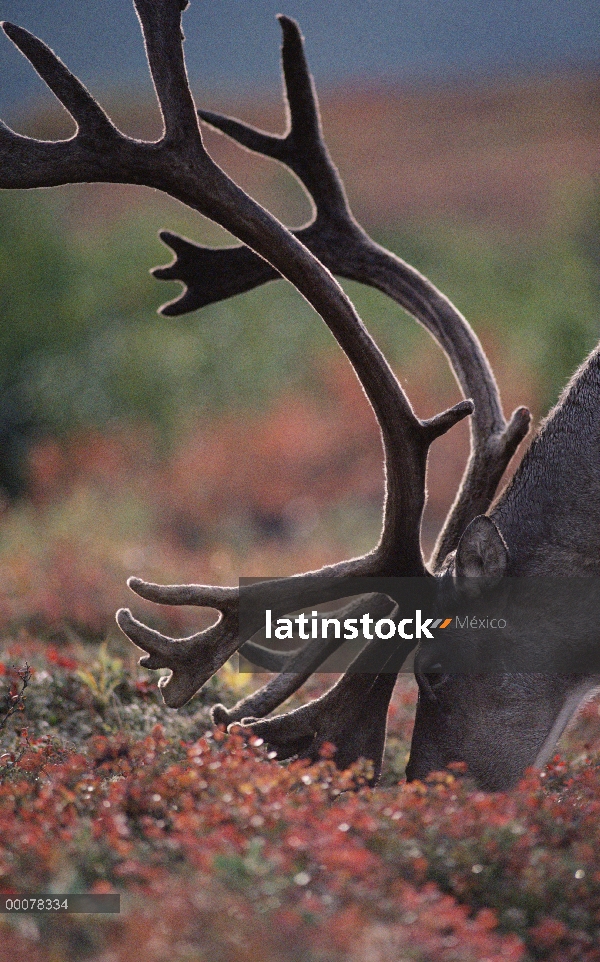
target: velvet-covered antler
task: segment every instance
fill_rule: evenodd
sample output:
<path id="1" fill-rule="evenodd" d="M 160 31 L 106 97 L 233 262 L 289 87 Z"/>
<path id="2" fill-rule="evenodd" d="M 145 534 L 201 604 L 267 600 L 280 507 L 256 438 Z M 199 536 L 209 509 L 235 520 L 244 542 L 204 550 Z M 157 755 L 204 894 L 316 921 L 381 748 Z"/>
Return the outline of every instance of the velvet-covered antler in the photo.
<path id="1" fill-rule="evenodd" d="M 333 273 L 374 287 L 391 296 L 426 328 L 446 353 L 461 389 L 475 401 L 475 414 L 471 421 L 471 453 L 457 497 L 446 519 L 431 560 L 433 571 L 439 570 L 470 520 L 488 509 L 506 467 L 529 427 L 530 416 L 526 408 L 518 408 L 507 423 L 503 414 L 499 393 L 490 365 L 474 332 L 455 306 L 418 271 L 372 240 L 356 221 L 350 209 L 342 181 L 330 157 L 323 136 L 316 92 L 307 64 L 301 32 L 294 20 L 279 16 L 283 34 L 282 59 L 287 128 L 282 136 L 268 134 L 231 118 L 201 109 L 199 117 L 249 150 L 276 159 L 292 171 L 307 192 L 314 210 L 310 223 L 293 232 Z M 153 270 L 156 278 L 181 281 L 186 286 L 182 294 L 160 310 L 173 317 L 242 292 L 279 277 L 273 267 L 244 247 L 212 249 L 194 243 L 165 230 L 160 235 L 177 256 L 171 265 Z M 228 710 L 218 705 L 213 710 L 214 721 L 225 724 L 240 720 L 246 715 L 264 716 L 288 698 L 328 656 L 332 645 L 309 644 L 292 658 L 269 659 L 269 667 L 284 672 L 253 695 Z M 280 752 L 300 743 L 296 737 L 297 727 L 305 716 L 310 729 L 316 710 L 324 730 L 329 707 L 343 745 L 353 744 L 355 702 L 343 683 L 331 690 L 331 698 L 319 700 L 318 709 L 308 705 L 289 715 L 250 725 L 254 732 L 266 738 Z M 388 672 L 377 685 L 361 685 L 355 680 L 347 682 L 356 691 L 364 718 L 379 718 L 382 691 L 391 696 Z M 243 648 L 254 661 L 261 659 L 260 648 L 248 642 Z"/>
<path id="2" fill-rule="evenodd" d="M 529 429 L 530 415 L 525 407 L 517 408 L 507 423 L 493 373 L 476 334 L 455 306 L 425 276 L 371 239 L 352 215 L 342 182 L 323 138 L 317 97 L 306 59 L 302 36 L 295 20 L 279 15 L 283 35 L 282 58 L 287 128 L 282 136 L 268 134 L 234 119 L 201 109 L 199 117 L 246 148 L 277 160 L 293 172 L 312 200 L 313 217 L 307 225 L 293 232 L 334 274 L 372 286 L 391 297 L 422 324 L 445 351 L 464 396 L 473 400 L 476 411 L 471 421 L 471 454 L 457 498 L 447 517 L 431 560 L 434 570 L 441 565 L 472 518 L 487 511 L 510 459 Z M 173 264 L 152 271 L 160 279 L 179 280 L 187 286 L 181 295 L 161 308 L 162 313 L 175 316 L 248 290 L 278 277 L 274 269 L 245 248 L 206 248 L 165 230 L 160 236 L 177 254 Z"/>
<path id="3" fill-rule="evenodd" d="M 71 139 L 52 143 L 21 136 L 4 125 L 0 128 L 0 188 L 44 187 L 68 183 L 97 181 L 141 184 L 163 191 L 223 226 L 288 279 L 320 314 L 349 358 L 373 407 L 381 428 L 386 470 L 386 498 L 380 543 L 367 555 L 289 580 L 267 585 L 274 610 L 284 611 L 297 594 L 297 579 L 302 579 L 310 604 L 320 600 L 323 585 L 331 579 L 350 576 L 426 574 L 420 550 L 420 526 L 425 494 L 425 473 L 428 448 L 434 439 L 473 411 L 469 400 L 425 422 L 416 417 L 397 379 L 349 301 L 326 267 L 289 231 L 247 195 L 213 162 L 204 148 L 184 63 L 181 26 L 182 0 L 134 0 L 164 126 L 163 134 L 157 142 L 142 142 L 121 134 L 89 93 L 45 44 L 21 28 L 4 23 L 5 33 L 32 64 L 74 119 L 78 129 Z M 126 609 L 118 612 L 118 624 L 131 640 L 149 654 L 143 662 L 150 668 L 167 667 L 173 673 L 162 689 L 167 705 L 182 706 L 238 647 L 238 590 L 198 585 L 159 586 L 132 579 L 129 586 L 138 594 L 159 603 L 199 605 L 218 609 L 221 618 L 210 628 L 186 639 L 170 639 L 137 622 Z M 258 598 L 266 590 L 257 584 L 251 589 Z"/>

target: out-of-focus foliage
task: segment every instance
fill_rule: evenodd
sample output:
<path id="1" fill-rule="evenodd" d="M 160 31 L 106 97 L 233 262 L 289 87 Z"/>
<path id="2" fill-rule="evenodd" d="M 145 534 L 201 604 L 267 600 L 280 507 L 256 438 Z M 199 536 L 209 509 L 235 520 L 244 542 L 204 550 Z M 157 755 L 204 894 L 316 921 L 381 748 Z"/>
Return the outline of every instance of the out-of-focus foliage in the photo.
<path id="1" fill-rule="evenodd" d="M 319 390 L 318 356 L 339 350 L 321 322 L 289 286 L 279 282 L 180 319 L 158 318 L 155 308 L 177 290 L 148 276 L 148 268 L 170 258 L 156 238 L 157 214 L 141 207 L 130 217 L 116 216 L 84 225 L 70 221 L 68 193 L 49 192 L 41 196 L 4 194 L 0 199 L 0 304 L 3 319 L 0 336 L 0 437 L 5 487 L 16 487 L 22 446 L 34 433 L 70 431 L 119 419 L 150 420 L 168 434 L 190 421 L 193 413 L 254 406 L 301 384 Z M 561 385 L 598 338 L 600 311 L 597 252 L 600 223 L 593 197 L 561 197 L 555 221 L 535 235 L 509 236 L 494 231 L 441 224 L 389 233 L 382 241 L 430 276 L 468 316 L 492 354 L 515 355 L 539 390 L 542 403 L 554 400 Z M 411 361 L 429 341 L 393 302 L 374 292 L 348 284 L 358 309 L 393 363 L 410 382 Z M 195 237 L 203 237 L 200 222 Z"/>
<path id="2" fill-rule="evenodd" d="M 570 741 L 541 775 L 529 773 L 512 793 L 492 795 L 479 792 L 456 771 L 433 774 L 426 783 L 396 784 L 405 760 L 415 690 L 400 684 L 392 701 L 387 766 L 396 772 L 375 792 L 364 787 L 368 767 L 361 763 L 340 774 L 332 763 L 333 746 L 326 746 L 319 764 L 274 762 L 258 738 L 247 744 L 237 735 L 205 734 L 208 704 L 218 698 L 232 699 L 235 674 L 227 667 L 184 712 L 164 712 L 156 688 L 132 668 L 122 650 L 93 652 L 77 642 L 56 649 L 25 635 L 5 643 L 0 662 L 0 718 L 23 685 L 17 666 L 26 659 L 33 671 L 22 709 L 0 734 L 0 893 L 14 896 L 43 892 L 121 893 L 121 916 L 8 914 L 0 916 L 2 947 L 6 958 L 46 962 L 94 959 L 218 959 L 224 962 L 391 962 L 481 962 L 596 962 L 600 893 L 596 853 L 600 813 L 598 704 L 588 704 Z"/>
<path id="3" fill-rule="evenodd" d="M 112 623 L 115 607 L 126 598 L 125 579 L 134 570 L 154 581 L 236 581 L 240 573 L 256 574 L 316 567 L 325 558 L 369 548 L 377 539 L 382 503 L 381 449 L 373 417 L 350 373 L 324 369 L 323 380 L 331 385 L 327 407 L 303 395 L 289 396 L 262 414 L 205 418 L 173 445 L 168 458 L 159 455 L 152 432 L 139 430 L 86 431 L 63 440 L 48 439 L 33 446 L 28 465 L 29 497 L 4 508 L 0 546 L 0 632 L 27 625 L 49 633 L 63 632 L 66 625 L 87 635 L 102 636 Z M 199 614 L 194 609 L 147 606 L 149 617 L 167 616 L 174 632 L 193 626 Z"/>
<path id="4" fill-rule="evenodd" d="M 383 241 L 405 259 L 419 267 L 455 303 L 470 322 L 488 350 L 494 365 L 497 355 L 510 356 L 528 372 L 539 393 L 540 415 L 553 403 L 566 382 L 600 338 L 600 193 L 564 189 L 564 193 L 556 198 L 556 213 L 549 223 L 536 233 L 531 231 L 516 235 L 479 228 L 438 224 L 401 234 L 391 234 Z M 395 350 L 392 340 L 390 354 Z"/>

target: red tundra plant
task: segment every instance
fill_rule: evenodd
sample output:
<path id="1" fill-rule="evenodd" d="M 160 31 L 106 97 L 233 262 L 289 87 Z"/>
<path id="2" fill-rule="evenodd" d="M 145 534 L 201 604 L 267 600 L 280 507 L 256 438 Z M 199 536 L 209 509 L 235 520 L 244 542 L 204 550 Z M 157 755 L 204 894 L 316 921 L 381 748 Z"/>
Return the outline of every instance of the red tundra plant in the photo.
<path id="1" fill-rule="evenodd" d="M 62 877 L 91 891 L 122 891 L 125 914 L 118 921 L 86 918 L 35 921 L 29 929 L 14 928 L 14 920 L 4 917 L 4 947 L 14 947 L 16 958 L 29 942 L 35 959 L 53 959 L 59 945 L 63 958 L 75 958 L 73 946 L 96 945 L 96 958 L 164 960 L 168 946 L 176 958 L 203 956 L 228 960 L 389 959 L 401 953 L 418 960 L 522 960 L 523 943 L 515 934 L 499 932 L 496 913 L 462 905 L 431 882 L 410 882 L 403 867 L 390 864 L 373 845 L 386 818 L 373 803 L 360 767 L 341 774 L 328 759 L 312 767 L 296 762 L 285 768 L 272 765 L 262 746 L 219 735 L 186 746 L 181 761 L 172 760 L 172 748 L 158 726 L 151 737 L 134 744 L 125 737 L 91 739 L 86 754 L 58 755 L 35 743 L 17 775 L 0 788 L 0 876 L 4 893 L 45 890 Z"/>
<path id="2" fill-rule="evenodd" d="M 56 890 L 57 879 L 69 890 L 121 892 L 123 911 L 119 919 L 77 916 L 46 921 L 30 916 L 26 927 L 3 915 L 3 946 L 16 959 L 29 947 L 33 959 L 84 958 L 83 946 L 97 959 L 165 959 L 167 944 L 178 958 L 208 957 L 243 962 L 251 959 L 380 962 L 401 958 L 447 962 L 462 960 L 595 960 L 600 913 L 600 878 L 594 853 L 600 818 L 600 767 L 589 755 L 570 763 L 557 758 L 543 774 L 532 773 L 510 795 L 475 792 L 460 772 L 435 774 L 426 782 L 367 789 L 368 765 L 340 773 L 333 764 L 334 746 L 327 747 L 320 763 L 276 765 L 260 740 L 217 732 L 192 742 L 176 742 L 158 725 L 148 737 L 136 740 L 125 734 L 91 737 L 79 752 L 55 747 L 49 739 L 32 739 L 19 762 L 0 782 L 0 884 L 4 894 Z"/>

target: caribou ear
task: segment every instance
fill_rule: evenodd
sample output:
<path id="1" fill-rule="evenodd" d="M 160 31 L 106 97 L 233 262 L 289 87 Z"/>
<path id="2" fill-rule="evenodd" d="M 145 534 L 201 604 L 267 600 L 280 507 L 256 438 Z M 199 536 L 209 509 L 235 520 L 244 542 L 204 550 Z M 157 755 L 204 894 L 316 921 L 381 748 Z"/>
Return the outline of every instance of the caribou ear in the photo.
<path id="1" fill-rule="evenodd" d="M 498 583 L 505 574 L 508 560 L 508 548 L 497 526 L 488 516 L 479 515 L 467 526 L 460 540 L 456 551 L 454 573 L 455 579 L 469 579 L 466 584 L 470 585 L 469 594 L 478 593 L 479 588 L 492 587 Z M 470 579 L 479 579 L 476 586 Z"/>

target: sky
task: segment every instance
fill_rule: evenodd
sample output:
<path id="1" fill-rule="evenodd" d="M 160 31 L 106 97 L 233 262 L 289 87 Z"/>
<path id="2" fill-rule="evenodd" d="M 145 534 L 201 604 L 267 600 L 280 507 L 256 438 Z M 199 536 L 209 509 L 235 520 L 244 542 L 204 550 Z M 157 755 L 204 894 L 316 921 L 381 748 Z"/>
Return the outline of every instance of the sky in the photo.
<path id="1" fill-rule="evenodd" d="M 311 67 L 320 87 L 355 81 L 447 82 L 465 75 L 489 76 L 519 74 L 584 66 L 600 68 L 600 6 L 597 0 L 326 0 L 193 0 L 183 19 L 186 36 L 186 55 L 194 89 L 222 90 L 229 96 L 276 89 L 279 84 L 279 29 L 274 15 L 280 11 L 298 19 L 305 35 Z M 92 90 L 99 91 L 124 84 L 142 92 L 150 90 L 136 16 L 129 0 L 0 0 L 0 17 L 26 27 L 46 41 Z M 36 102 L 45 95 L 43 85 L 8 40 L 0 37 L 0 112 L 9 113 L 24 100 Z"/>

